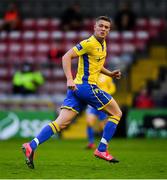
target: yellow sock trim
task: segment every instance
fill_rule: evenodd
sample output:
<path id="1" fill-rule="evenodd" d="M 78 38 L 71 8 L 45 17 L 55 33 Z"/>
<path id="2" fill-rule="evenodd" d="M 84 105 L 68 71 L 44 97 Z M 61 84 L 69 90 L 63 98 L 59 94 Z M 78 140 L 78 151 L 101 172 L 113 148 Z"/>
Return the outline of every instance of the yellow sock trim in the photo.
<path id="1" fill-rule="evenodd" d="M 55 125 L 58 132 L 60 131 L 60 128 L 56 121 L 51 122 Z"/>
<path id="2" fill-rule="evenodd" d="M 60 129 L 57 123 L 55 121 L 50 123 L 49 124 L 49 125 L 52 129 L 54 133 L 56 133 L 60 131 Z"/>
<path id="3" fill-rule="evenodd" d="M 118 124 L 119 122 L 117 120 L 113 119 L 109 119 L 109 121 L 114 122 L 112 123 Z"/>
<path id="4" fill-rule="evenodd" d="M 52 123 L 49 123 L 49 125 L 52 129 L 52 130 L 55 134 L 57 132 Z"/>
<path id="5" fill-rule="evenodd" d="M 118 116 L 109 116 L 109 120 L 111 118 L 112 119 L 116 119 L 116 120 L 120 121 L 120 117 Z"/>
<path id="6" fill-rule="evenodd" d="M 120 117 L 118 116 L 109 116 L 108 120 L 116 124 L 118 124 L 120 120 Z"/>

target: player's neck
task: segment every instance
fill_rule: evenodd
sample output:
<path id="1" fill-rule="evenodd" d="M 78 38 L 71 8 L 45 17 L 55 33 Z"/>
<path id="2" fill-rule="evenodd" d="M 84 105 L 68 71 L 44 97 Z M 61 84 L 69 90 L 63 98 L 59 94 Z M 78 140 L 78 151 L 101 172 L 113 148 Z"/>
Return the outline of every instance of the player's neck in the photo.
<path id="1" fill-rule="evenodd" d="M 104 38 L 97 37 L 94 33 L 94 37 L 98 40 L 96 41 L 99 41 L 100 44 L 103 44 L 104 40 Z"/>

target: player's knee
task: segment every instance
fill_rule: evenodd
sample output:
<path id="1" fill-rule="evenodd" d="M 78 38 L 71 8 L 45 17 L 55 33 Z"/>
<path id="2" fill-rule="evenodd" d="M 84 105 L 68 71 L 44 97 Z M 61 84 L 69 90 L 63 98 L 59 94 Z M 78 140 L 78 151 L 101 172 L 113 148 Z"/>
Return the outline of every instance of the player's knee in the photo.
<path id="1" fill-rule="evenodd" d="M 95 121 L 87 121 L 87 126 L 93 127 L 95 123 L 93 122 Z"/>
<path id="2" fill-rule="evenodd" d="M 67 127 L 65 125 L 61 123 L 60 125 L 59 123 L 59 127 L 61 131 L 63 129 Z"/>
<path id="3" fill-rule="evenodd" d="M 58 123 L 60 130 L 61 130 L 67 127 L 69 123 L 67 122 L 58 122 Z"/>
<path id="4" fill-rule="evenodd" d="M 115 115 L 121 118 L 122 116 L 122 111 L 120 109 Z"/>
<path id="5" fill-rule="evenodd" d="M 122 116 L 122 111 L 120 110 L 114 113 L 109 113 L 109 116 L 115 116 L 119 118 L 120 120 Z"/>

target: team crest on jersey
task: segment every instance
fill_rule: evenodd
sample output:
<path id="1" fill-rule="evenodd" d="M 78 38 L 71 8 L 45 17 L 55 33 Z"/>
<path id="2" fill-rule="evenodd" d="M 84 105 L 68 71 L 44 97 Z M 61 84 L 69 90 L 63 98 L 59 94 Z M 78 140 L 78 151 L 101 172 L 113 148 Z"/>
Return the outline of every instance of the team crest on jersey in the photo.
<path id="1" fill-rule="evenodd" d="M 84 48 L 80 45 L 82 44 L 77 44 L 76 47 L 79 51 L 83 49 Z"/>

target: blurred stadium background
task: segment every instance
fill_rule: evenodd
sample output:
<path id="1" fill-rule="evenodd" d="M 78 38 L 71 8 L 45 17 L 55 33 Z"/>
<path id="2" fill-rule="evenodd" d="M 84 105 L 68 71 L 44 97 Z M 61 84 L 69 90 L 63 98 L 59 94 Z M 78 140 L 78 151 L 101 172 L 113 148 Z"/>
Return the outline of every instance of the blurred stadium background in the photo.
<path id="1" fill-rule="evenodd" d="M 0 26 L 4 23 L 4 15 L 7 8 L 11 2 L 15 2 L 20 13 L 21 19 L 21 25 L 19 30 L 7 31 L 1 29 L 0 34 L 0 140 L 6 140 L 14 137 L 29 138 L 37 134 L 43 125 L 54 119 L 57 115 L 60 106 L 65 96 L 66 90 L 66 80 L 62 68 L 60 59 L 50 65 L 48 57 L 48 53 L 52 43 L 58 40 L 61 45 L 61 48 L 66 51 L 82 39 L 89 37 L 92 32 L 92 27 L 95 17 L 102 15 L 109 15 L 113 20 L 123 0 L 90 0 L 79 1 L 67 0 L 27 0 L 29 1 L 17 0 L 13 1 L 7 0 L 0 0 Z M 114 96 L 122 108 L 124 115 L 118 129 L 116 137 L 158 137 L 167 138 L 167 53 L 167 4 L 166 0 L 136 0 L 134 1 L 129 1 L 131 5 L 131 9 L 136 13 L 137 17 L 135 26 L 133 30 L 123 31 L 114 30 L 110 32 L 107 40 L 108 46 L 108 55 L 106 65 L 111 69 L 120 68 L 123 74 L 122 79 L 115 82 L 117 86 L 117 91 Z M 25 62 L 32 63 L 35 70 L 39 70 L 43 75 L 45 80 L 44 84 L 40 86 L 37 93 L 33 95 L 24 95 L 14 94 L 12 90 L 12 80 L 15 73 L 21 66 Z M 82 27 L 80 30 L 64 31 L 61 27 L 61 18 L 62 12 L 74 2 L 79 3 L 83 17 Z M 84 119 L 84 114 L 82 116 L 74 120 L 70 127 L 63 131 L 61 135 L 62 138 L 86 138 L 86 123 Z M 134 99 L 143 87 L 148 89 L 151 96 L 154 102 L 154 107 L 146 108 L 136 108 L 134 104 Z M 74 61 L 73 70 L 75 75 L 77 61 Z"/>

